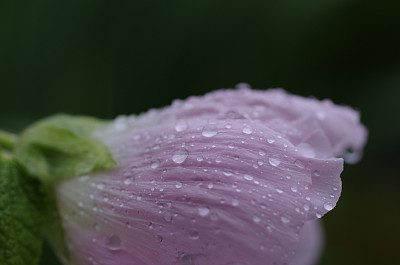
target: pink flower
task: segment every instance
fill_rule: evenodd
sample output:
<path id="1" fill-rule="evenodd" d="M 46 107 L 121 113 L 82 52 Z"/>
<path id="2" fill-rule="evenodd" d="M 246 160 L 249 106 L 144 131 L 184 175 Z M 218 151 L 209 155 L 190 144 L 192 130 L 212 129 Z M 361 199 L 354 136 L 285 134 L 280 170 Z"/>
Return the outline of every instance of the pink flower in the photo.
<path id="1" fill-rule="evenodd" d="M 348 148 L 354 151 L 350 158 L 353 162 L 359 157 L 366 139 L 366 129 L 359 123 L 359 114 L 348 107 L 334 105 L 330 100 L 320 101 L 288 94 L 282 90 L 257 91 L 244 88 L 233 90 L 220 90 L 203 96 L 174 101 L 172 105 L 160 110 L 152 110 L 139 116 L 119 117 L 105 129 L 96 131 L 95 136 L 107 145 L 119 166 L 111 170 L 62 181 L 56 188 L 57 202 L 70 252 L 71 263 L 77 265 L 89 264 L 108 265 L 231 265 L 302 264 L 311 263 L 318 253 L 302 256 L 300 252 L 293 256 L 299 247 L 299 236 L 305 223 L 319 218 L 335 207 L 341 192 L 340 174 L 343 168 L 342 156 Z M 310 232 L 300 236 L 305 245 L 312 244 L 320 245 L 318 231 L 313 233 L 313 224 L 306 224 Z"/>

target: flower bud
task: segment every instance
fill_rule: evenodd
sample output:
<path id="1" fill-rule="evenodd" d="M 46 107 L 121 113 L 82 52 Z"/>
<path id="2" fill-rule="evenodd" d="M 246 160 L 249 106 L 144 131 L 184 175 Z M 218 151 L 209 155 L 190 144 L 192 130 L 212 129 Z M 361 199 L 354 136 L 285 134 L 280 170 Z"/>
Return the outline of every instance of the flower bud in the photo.
<path id="1" fill-rule="evenodd" d="M 55 192 L 69 253 L 70 264 L 77 265 L 91 264 L 104 265 L 234 265 L 301 264 L 300 259 L 312 262 L 317 253 L 305 258 L 299 252 L 295 255 L 300 239 L 307 245 L 317 242 L 298 235 L 302 232 L 304 224 L 320 218 L 335 207 L 341 192 L 340 174 L 343 168 L 342 156 L 348 148 L 353 150 L 351 160 L 355 161 L 361 153 L 366 140 L 366 129 L 359 123 L 359 114 L 348 107 L 338 106 L 327 100 L 322 101 L 290 95 L 282 90 L 257 91 L 243 88 L 235 90 L 220 90 L 203 96 L 174 101 L 172 105 L 163 109 L 153 110 L 138 116 L 121 116 L 106 127 L 97 130 L 92 134 L 107 146 L 117 165 L 111 169 L 60 181 L 56 186 Z M 311 229 L 310 238 L 318 238 L 318 233 Z"/>

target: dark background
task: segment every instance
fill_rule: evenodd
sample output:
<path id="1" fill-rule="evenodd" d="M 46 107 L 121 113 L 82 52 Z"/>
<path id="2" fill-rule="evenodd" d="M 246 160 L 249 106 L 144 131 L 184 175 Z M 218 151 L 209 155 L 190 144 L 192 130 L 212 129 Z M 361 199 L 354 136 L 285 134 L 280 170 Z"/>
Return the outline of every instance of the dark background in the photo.
<path id="1" fill-rule="evenodd" d="M 350 105 L 361 111 L 363 123 L 369 128 L 369 140 L 363 160 L 358 165 L 346 165 L 343 175 L 343 194 L 335 210 L 323 218 L 326 231 L 326 247 L 319 265 L 354 265 L 399 264 L 400 212 L 399 149 L 400 115 L 400 2 L 384 0 L 376 1 L 354 0 L 273 0 L 234 0 L 168 1 L 164 0 L 130 1 L 78 0 L 60 1 L 50 0 L 34 1 L 0 0 L 0 128 L 17 132 L 36 119 L 59 112 L 90 115 L 110 119 L 121 113 L 139 113 L 153 107 L 161 107 L 170 103 L 173 99 L 202 94 L 218 88 L 231 87 L 240 82 L 247 82 L 256 88 L 282 87 L 293 93 L 320 98 L 331 98 L 335 103 Z M 46 246 L 41 265 L 57 265 L 53 255 Z"/>

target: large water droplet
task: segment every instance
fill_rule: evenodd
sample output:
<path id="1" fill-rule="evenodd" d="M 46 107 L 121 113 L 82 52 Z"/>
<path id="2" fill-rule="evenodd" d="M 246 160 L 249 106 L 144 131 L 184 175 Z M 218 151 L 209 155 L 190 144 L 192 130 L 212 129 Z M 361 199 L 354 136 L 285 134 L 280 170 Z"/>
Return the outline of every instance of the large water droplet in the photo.
<path id="1" fill-rule="evenodd" d="M 106 242 L 106 246 L 111 250 L 117 250 L 121 248 L 122 242 L 121 244 L 121 240 L 116 234 L 112 234 L 107 238 Z"/>
<path id="2" fill-rule="evenodd" d="M 155 169 L 155 168 L 159 167 L 160 163 L 160 160 L 154 160 L 151 165 L 151 168 Z"/>
<path id="3" fill-rule="evenodd" d="M 170 213 L 166 212 L 165 214 L 164 212 L 163 219 L 168 222 L 172 221 L 172 215 Z"/>
<path id="4" fill-rule="evenodd" d="M 203 217 L 208 215 L 210 211 L 209 207 L 205 206 L 200 206 L 198 209 L 198 211 L 199 215 Z"/>
<path id="5" fill-rule="evenodd" d="M 205 137 L 212 137 L 218 134 L 218 128 L 214 125 L 210 125 L 212 124 L 208 125 L 207 125 L 203 127 L 202 134 Z"/>
<path id="6" fill-rule="evenodd" d="M 275 140 L 271 138 L 269 138 L 268 137 L 267 142 L 271 144 L 275 142 Z"/>
<path id="7" fill-rule="evenodd" d="M 253 130 L 251 127 L 245 126 L 244 128 L 243 126 L 242 132 L 246 134 L 252 134 Z"/>
<path id="8" fill-rule="evenodd" d="M 175 127 L 174 127 L 177 132 L 180 132 L 186 130 L 188 126 L 187 125 L 186 121 L 184 120 L 179 120 L 175 123 Z"/>
<path id="9" fill-rule="evenodd" d="M 234 206 L 238 206 L 239 205 L 239 201 L 236 199 L 232 199 L 232 205 Z"/>
<path id="10" fill-rule="evenodd" d="M 250 175 L 246 174 L 244 174 L 244 179 L 249 180 L 249 181 L 253 180 L 254 177 Z"/>
<path id="11" fill-rule="evenodd" d="M 253 220 L 255 223 L 259 223 L 261 220 L 262 219 L 258 216 L 253 216 Z"/>
<path id="12" fill-rule="evenodd" d="M 303 162 L 300 160 L 295 160 L 294 164 L 298 167 L 301 168 L 305 168 L 305 166 L 304 162 Z"/>
<path id="13" fill-rule="evenodd" d="M 179 164 L 184 162 L 188 156 L 189 155 L 188 151 L 184 148 L 181 148 L 175 152 L 172 157 L 172 159 L 174 162 Z"/>
<path id="14" fill-rule="evenodd" d="M 190 232 L 190 235 L 191 239 L 195 240 L 199 239 L 199 233 L 197 231 L 194 231 Z"/>
<path id="15" fill-rule="evenodd" d="M 131 177 L 129 177 L 125 179 L 124 182 L 125 185 L 129 185 L 132 184 L 133 181 Z"/>
<path id="16" fill-rule="evenodd" d="M 276 158 L 270 157 L 269 159 L 269 163 L 273 166 L 277 167 L 280 163 L 280 160 Z"/>
<path id="17" fill-rule="evenodd" d="M 332 210 L 334 208 L 331 204 L 327 203 L 325 203 L 324 206 L 324 208 L 328 211 Z"/>
<path id="18" fill-rule="evenodd" d="M 282 215 L 284 216 L 281 216 L 281 220 L 283 224 L 287 224 L 291 221 L 290 220 L 287 216 Z"/>

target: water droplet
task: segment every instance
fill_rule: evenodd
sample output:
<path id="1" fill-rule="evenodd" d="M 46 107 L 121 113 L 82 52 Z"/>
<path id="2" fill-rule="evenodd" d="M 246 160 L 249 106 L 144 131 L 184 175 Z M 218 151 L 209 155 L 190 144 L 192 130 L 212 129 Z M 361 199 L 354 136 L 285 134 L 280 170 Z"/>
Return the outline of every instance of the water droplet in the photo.
<path id="1" fill-rule="evenodd" d="M 210 211 L 209 207 L 205 206 L 200 206 L 198 209 L 198 211 L 199 215 L 203 217 L 208 215 Z"/>
<path id="2" fill-rule="evenodd" d="M 204 160 L 205 159 L 201 156 L 199 156 L 195 159 L 199 162 L 200 162 Z"/>
<path id="3" fill-rule="evenodd" d="M 324 208 L 328 211 L 332 210 L 334 208 L 331 204 L 327 203 L 325 203 L 324 206 Z"/>
<path id="4" fill-rule="evenodd" d="M 305 168 L 305 166 L 304 162 L 303 162 L 300 160 L 295 160 L 294 164 L 298 167 L 301 168 Z"/>
<path id="5" fill-rule="evenodd" d="M 261 151 L 259 151 L 259 155 L 261 156 L 265 156 L 267 154 L 265 152 Z"/>
<path id="6" fill-rule="evenodd" d="M 174 162 L 179 164 L 184 162 L 188 156 L 189 155 L 188 151 L 184 148 L 181 148 L 175 152 L 172 157 L 172 159 Z"/>
<path id="7" fill-rule="evenodd" d="M 273 166 L 277 167 L 280 163 L 280 160 L 276 158 L 271 157 L 270 159 L 269 157 L 269 163 Z"/>
<path id="8" fill-rule="evenodd" d="M 317 218 L 321 218 L 323 216 L 321 214 L 317 212 L 316 215 Z"/>
<path id="9" fill-rule="evenodd" d="M 125 178 L 124 183 L 125 185 L 129 185 L 133 183 L 131 182 L 133 182 L 131 177 L 130 177 L 126 179 Z"/>
<path id="10" fill-rule="evenodd" d="M 271 138 L 269 138 L 268 137 L 267 142 L 271 144 L 275 142 L 275 140 Z"/>
<path id="11" fill-rule="evenodd" d="M 242 132 L 246 134 L 252 134 L 253 130 L 251 127 L 245 126 L 244 128 L 243 126 Z"/>
<path id="12" fill-rule="evenodd" d="M 190 235 L 191 239 L 195 240 L 199 239 L 199 233 L 197 231 L 194 231 L 190 232 Z"/>
<path id="13" fill-rule="evenodd" d="M 305 211 L 309 211 L 310 207 L 308 204 L 304 204 L 304 206 L 303 207 Z"/>
<path id="14" fill-rule="evenodd" d="M 163 218 L 165 221 L 170 222 L 172 221 L 172 215 L 170 213 L 166 212 L 165 214 L 164 212 Z"/>
<path id="15" fill-rule="evenodd" d="M 297 186 L 292 186 L 291 189 L 292 192 L 297 192 L 298 190 Z"/>
<path id="16" fill-rule="evenodd" d="M 159 167 L 160 163 L 160 160 L 154 160 L 151 165 L 151 168 L 155 169 L 155 168 Z"/>
<path id="17" fill-rule="evenodd" d="M 209 189 L 212 189 L 213 188 L 213 184 L 211 183 L 209 183 L 208 186 Z"/>
<path id="18" fill-rule="evenodd" d="M 265 251 L 265 245 L 261 244 L 260 245 L 260 249 L 261 251 Z"/>
<path id="19" fill-rule="evenodd" d="M 106 242 L 106 246 L 111 250 L 116 250 L 120 249 L 122 244 L 121 245 L 121 240 L 116 234 L 112 234 L 107 238 Z"/>
<path id="20" fill-rule="evenodd" d="M 234 206 L 238 206 L 239 205 L 239 201 L 236 199 L 232 199 L 232 205 Z"/>
<path id="21" fill-rule="evenodd" d="M 313 173 L 314 176 L 319 177 L 320 175 L 319 171 L 317 170 L 316 169 Z"/>
<path id="22" fill-rule="evenodd" d="M 282 215 L 284 216 L 281 216 L 281 220 L 283 224 L 287 224 L 291 221 L 290 220 L 287 216 Z"/>
<path id="23" fill-rule="evenodd" d="M 186 130 L 188 126 L 187 125 L 186 121 L 184 120 L 179 120 L 175 123 L 175 127 L 174 127 L 177 132 L 180 132 Z"/>
<path id="24" fill-rule="evenodd" d="M 182 187 L 182 183 L 179 182 L 174 186 L 178 189 L 180 189 Z"/>
<path id="25" fill-rule="evenodd" d="M 203 127 L 202 134 L 205 137 L 212 137 L 218 134 L 218 130 L 216 126 L 214 125 L 207 125 Z"/>
<path id="26" fill-rule="evenodd" d="M 258 216 L 253 216 L 253 220 L 255 223 L 259 223 L 261 220 L 262 219 Z"/>
<path id="27" fill-rule="evenodd" d="M 253 180 L 254 177 L 250 175 L 246 174 L 244 174 L 244 179 L 249 180 L 249 181 Z"/>

